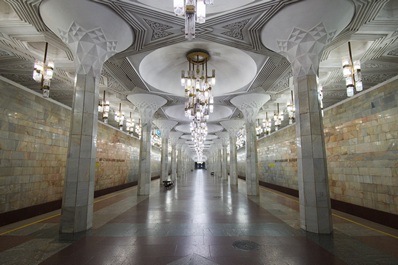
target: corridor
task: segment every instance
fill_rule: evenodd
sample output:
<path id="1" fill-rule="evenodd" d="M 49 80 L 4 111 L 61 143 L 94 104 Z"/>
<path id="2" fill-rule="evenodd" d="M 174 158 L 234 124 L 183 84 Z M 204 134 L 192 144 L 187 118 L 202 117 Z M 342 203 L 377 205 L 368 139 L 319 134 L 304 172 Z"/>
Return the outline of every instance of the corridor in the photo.
<path id="1" fill-rule="evenodd" d="M 329 236 L 320 236 L 305 232 L 299 228 L 298 199 L 260 187 L 260 197 L 249 198 L 244 194 L 245 182 L 239 179 L 239 190 L 230 187 L 228 182 L 217 177 L 211 176 L 208 171 L 200 169 L 179 180 L 174 188 L 167 190 L 159 186 L 159 180 L 152 182 L 150 198 L 137 196 L 135 187 L 98 198 L 95 203 L 93 228 L 85 234 L 72 236 L 59 235 L 59 211 L 51 213 L 0 228 L 0 264 L 5 265 L 16 264 L 20 265 L 29 264 L 63 265 L 70 264 L 89 265 L 112 264 L 138 264 L 143 265 L 166 264 L 178 265 L 187 264 L 221 264 L 226 265 L 241 264 L 250 265 L 261 264 L 302 265 L 353 264 L 398 264 L 398 231 L 337 212 L 333 213 L 334 233 Z"/>

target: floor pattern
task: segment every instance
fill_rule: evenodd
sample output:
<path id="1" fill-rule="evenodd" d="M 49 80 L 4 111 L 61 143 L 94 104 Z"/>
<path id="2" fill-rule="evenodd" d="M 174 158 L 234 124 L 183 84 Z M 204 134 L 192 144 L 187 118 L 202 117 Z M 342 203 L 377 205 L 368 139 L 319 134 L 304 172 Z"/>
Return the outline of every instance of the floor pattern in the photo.
<path id="1" fill-rule="evenodd" d="M 93 228 L 85 233 L 74 235 L 62 235 L 58 234 L 59 224 L 59 211 L 54 212 L 0 228 L 0 265 L 29 265 L 33 264 L 54 265 L 76 264 L 83 265 L 117 264 L 124 265 L 136 264 L 145 265 L 183 265 L 187 264 L 200 265 L 268 264 L 283 265 L 373 264 L 398 265 L 398 231 L 338 212 L 333 215 L 334 232 L 330 235 L 318 235 L 300 230 L 297 199 L 262 187 L 260 197 L 245 196 L 245 181 L 239 181 L 238 188 L 231 188 L 228 182 L 211 176 L 204 170 L 196 170 L 190 175 L 178 181 L 173 189 L 165 190 L 159 187 L 159 181 L 152 182 L 151 189 L 153 193 L 150 197 L 137 196 L 135 187 L 96 199 L 94 210 L 94 221 Z"/>

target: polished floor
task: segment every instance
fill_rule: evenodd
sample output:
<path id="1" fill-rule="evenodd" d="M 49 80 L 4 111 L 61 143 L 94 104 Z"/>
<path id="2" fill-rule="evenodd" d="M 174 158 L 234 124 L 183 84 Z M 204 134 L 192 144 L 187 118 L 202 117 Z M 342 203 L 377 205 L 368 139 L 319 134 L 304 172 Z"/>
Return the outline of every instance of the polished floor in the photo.
<path id="1" fill-rule="evenodd" d="M 59 211 L 0 228 L 0 265 L 51 264 L 62 265 L 66 264 L 89 265 L 112 264 L 138 264 L 143 265 L 166 264 L 176 265 L 191 264 L 223 264 L 228 265 L 239 264 L 250 265 L 261 264 L 296 265 L 359 264 L 398 264 L 398 231 L 338 212 L 333 213 L 334 230 L 333 234 L 320 236 L 305 232 L 299 228 L 297 199 L 263 188 L 259 197 L 248 198 L 244 193 L 246 183 L 240 180 L 238 189 L 230 187 L 228 182 L 212 176 L 208 176 L 206 170 L 195 170 L 189 175 L 179 180 L 174 188 L 167 190 L 159 186 L 159 181 L 154 181 L 151 188 L 155 191 L 149 198 L 136 195 L 136 188 L 128 189 L 96 199 L 93 228 L 86 233 L 72 236 L 68 235 L 58 235 Z"/>

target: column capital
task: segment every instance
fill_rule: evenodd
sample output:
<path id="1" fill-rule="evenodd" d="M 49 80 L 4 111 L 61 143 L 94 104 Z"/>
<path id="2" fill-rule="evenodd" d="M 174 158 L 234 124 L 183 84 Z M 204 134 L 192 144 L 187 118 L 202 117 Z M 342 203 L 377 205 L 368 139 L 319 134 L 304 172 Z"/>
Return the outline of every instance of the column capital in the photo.
<path id="1" fill-rule="evenodd" d="M 266 94 L 252 93 L 254 94 L 250 94 L 240 95 L 235 97 L 231 99 L 231 103 L 239 109 L 243 114 L 246 122 L 255 122 L 257 117 L 257 115 L 260 109 L 270 98 L 270 96 Z"/>
<path id="2" fill-rule="evenodd" d="M 95 76 L 99 76 L 104 62 L 113 55 L 126 49 L 134 42 L 134 34 L 130 26 L 126 21 L 113 11 L 104 5 L 90 1 L 69 0 L 71 1 L 53 0 L 51 1 L 42 1 L 39 7 L 40 11 L 40 15 L 46 26 L 60 38 L 70 49 L 74 55 L 74 60 L 77 67 L 76 74 L 91 74 Z M 114 25 L 117 25 L 118 30 L 114 30 Z"/>
<path id="3" fill-rule="evenodd" d="M 238 119 L 234 120 L 221 121 L 220 123 L 228 132 L 231 137 L 236 137 L 236 135 L 240 129 L 244 124 L 244 120 Z"/>
<path id="4" fill-rule="evenodd" d="M 162 106 L 167 103 L 167 100 L 162 97 L 156 95 L 148 94 L 131 94 L 133 95 L 128 95 L 127 98 L 130 102 L 136 106 L 140 114 L 141 118 L 143 122 L 151 122 L 153 118 L 154 113 Z"/>
<path id="5" fill-rule="evenodd" d="M 227 146 L 229 143 L 229 133 L 227 132 L 217 132 L 216 134 L 220 139 L 222 143 L 223 146 Z"/>
<path id="6" fill-rule="evenodd" d="M 350 22 L 355 12 L 355 6 L 352 1 L 340 0 L 306 0 L 285 7 L 268 21 L 261 31 L 261 42 L 268 48 L 286 57 L 291 64 L 293 76 L 318 75 L 319 64 L 325 47 L 330 43 L 332 39 L 340 33 Z M 309 9 L 314 10 L 311 16 L 299 16 L 300 10 L 307 10 Z"/>
<path id="7" fill-rule="evenodd" d="M 169 136 L 170 143 L 173 147 L 174 146 L 176 145 L 178 140 L 183 133 L 181 132 L 171 132 Z"/>
<path id="8" fill-rule="evenodd" d="M 174 126 L 178 124 L 178 122 L 177 121 L 173 121 L 164 119 L 157 119 L 152 122 L 158 127 L 161 132 L 161 138 L 169 138 L 169 135 L 171 130 Z"/>

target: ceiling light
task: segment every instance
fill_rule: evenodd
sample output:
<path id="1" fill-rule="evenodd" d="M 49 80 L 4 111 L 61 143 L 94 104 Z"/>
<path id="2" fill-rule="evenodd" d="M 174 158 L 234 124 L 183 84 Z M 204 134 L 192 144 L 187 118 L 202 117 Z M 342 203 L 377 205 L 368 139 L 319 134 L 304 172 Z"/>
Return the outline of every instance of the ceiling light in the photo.
<path id="1" fill-rule="evenodd" d="M 106 100 L 106 94 L 105 89 L 103 95 L 103 100 L 100 101 L 98 107 L 98 112 L 101 113 L 102 113 L 102 119 L 104 123 L 108 123 L 108 119 L 109 115 L 110 107 L 109 101 Z"/>
<path id="2" fill-rule="evenodd" d="M 192 40 L 195 36 L 195 24 L 196 22 L 201 24 L 205 23 L 206 15 L 206 6 L 214 4 L 214 0 L 174 0 L 174 12 L 176 16 L 185 17 L 185 39 Z"/>
<path id="3" fill-rule="evenodd" d="M 355 92 L 359 92 L 363 90 L 363 86 L 362 79 L 360 62 L 359 60 L 353 61 L 352 56 L 351 45 L 349 41 L 348 44 L 349 57 L 342 60 L 343 74 L 346 82 L 347 94 L 348 97 L 352 97 L 355 93 Z"/>
<path id="4" fill-rule="evenodd" d="M 38 60 L 35 60 L 33 73 L 33 78 L 36 82 L 40 82 L 41 84 L 41 88 L 43 95 L 43 97 L 47 98 L 49 97 L 50 81 L 52 79 L 54 70 L 54 62 L 50 61 L 47 61 L 47 59 L 48 43 L 46 42 L 44 54 L 44 58 L 43 62 Z"/>

